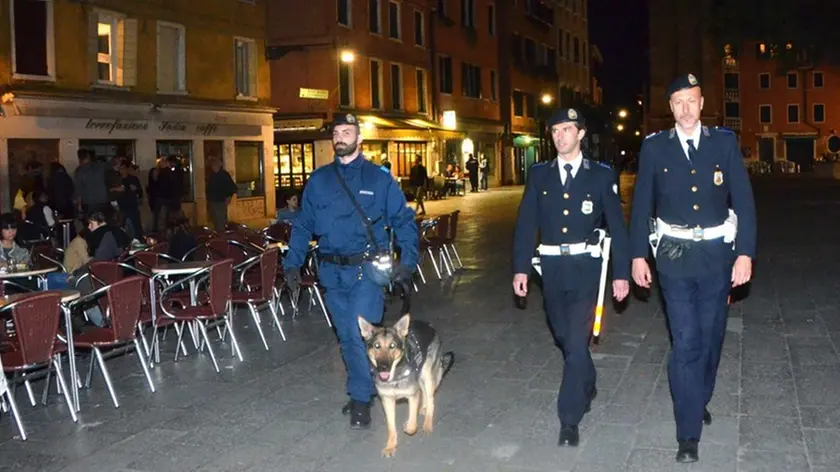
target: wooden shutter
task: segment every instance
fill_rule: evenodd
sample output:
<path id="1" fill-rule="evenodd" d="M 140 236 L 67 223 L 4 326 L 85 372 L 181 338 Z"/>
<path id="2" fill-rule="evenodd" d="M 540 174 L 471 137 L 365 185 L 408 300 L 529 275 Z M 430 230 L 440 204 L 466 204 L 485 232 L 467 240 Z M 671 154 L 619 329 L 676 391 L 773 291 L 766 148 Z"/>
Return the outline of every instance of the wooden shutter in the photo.
<path id="1" fill-rule="evenodd" d="M 257 53 L 257 42 L 250 42 L 247 49 L 248 55 L 247 62 L 248 60 L 248 96 L 253 97 L 258 97 L 257 86 L 257 78 L 259 66 L 259 57 Z"/>
<path id="2" fill-rule="evenodd" d="M 125 19 L 119 22 L 118 33 L 118 67 L 117 82 L 120 86 L 129 87 L 135 86 L 137 82 L 137 43 L 138 19 Z"/>
<path id="3" fill-rule="evenodd" d="M 89 76 L 90 83 L 95 85 L 98 81 L 98 27 L 99 15 L 97 11 L 92 10 L 87 13 L 88 21 L 88 27 L 87 31 Z"/>

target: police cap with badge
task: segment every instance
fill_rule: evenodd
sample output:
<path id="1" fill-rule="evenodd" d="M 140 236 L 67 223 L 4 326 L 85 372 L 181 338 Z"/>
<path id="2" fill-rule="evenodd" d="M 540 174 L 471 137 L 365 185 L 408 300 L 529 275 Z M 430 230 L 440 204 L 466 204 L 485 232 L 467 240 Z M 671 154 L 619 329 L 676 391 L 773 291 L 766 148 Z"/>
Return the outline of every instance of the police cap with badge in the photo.
<path id="1" fill-rule="evenodd" d="M 336 126 L 343 125 L 351 125 L 359 128 L 359 122 L 356 116 L 347 112 L 346 114 L 339 114 L 335 115 L 333 120 L 330 126 L 333 130 Z"/>
<path id="2" fill-rule="evenodd" d="M 579 112 L 573 108 L 562 108 L 555 111 L 548 120 L 546 124 L 549 130 L 555 125 L 569 122 L 574 123 L 580 128 L 585 127 L 585 120 Z"/>
<path id="3" fill-rule="evenodd" d="M 669 97 L 675 93 L 680 91 L 689 89 L 701 86 L 697 78 L 694 74 L 688 73 L 690 74 L 685 74 L 678 77 L 669 85 L 667 92 L 667 97 Z"/>

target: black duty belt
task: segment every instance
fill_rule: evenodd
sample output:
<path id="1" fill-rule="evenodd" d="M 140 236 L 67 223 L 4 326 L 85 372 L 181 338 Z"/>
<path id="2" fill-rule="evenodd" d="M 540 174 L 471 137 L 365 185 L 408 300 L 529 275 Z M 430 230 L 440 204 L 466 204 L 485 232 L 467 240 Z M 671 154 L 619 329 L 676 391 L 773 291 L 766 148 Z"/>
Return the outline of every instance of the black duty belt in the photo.
<path id="1" fill-rule="evenodd" d="M 319 253 L 318 257 L 320 261 L 342 266 L 358 266 L 368 260 L 368 256 L 364 253 L 361 253 L 347 256 L 334 254 L 325 254 Z"/>

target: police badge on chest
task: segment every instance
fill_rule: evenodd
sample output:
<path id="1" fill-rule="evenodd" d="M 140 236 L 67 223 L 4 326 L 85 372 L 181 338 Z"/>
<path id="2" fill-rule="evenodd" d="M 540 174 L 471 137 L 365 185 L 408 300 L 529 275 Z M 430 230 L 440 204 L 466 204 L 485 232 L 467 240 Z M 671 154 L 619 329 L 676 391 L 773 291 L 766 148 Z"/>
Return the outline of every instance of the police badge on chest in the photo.
<path id="1" fill-rule="evenodd" d="M 591 214 L 593 211 L 593 206 L 594 208 L 593 202 L 589 199 L 589 195 L 587 195 L 587 199 L 583 200 L 582 203 L 581 210 L 582 214 L 587 215 Z"/>

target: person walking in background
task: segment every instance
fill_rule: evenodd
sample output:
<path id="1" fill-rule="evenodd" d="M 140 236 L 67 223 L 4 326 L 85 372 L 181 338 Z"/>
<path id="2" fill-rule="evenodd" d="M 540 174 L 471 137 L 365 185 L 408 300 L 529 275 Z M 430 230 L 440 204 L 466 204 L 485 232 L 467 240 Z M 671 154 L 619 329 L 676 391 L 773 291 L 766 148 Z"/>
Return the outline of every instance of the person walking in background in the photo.
<path id="1" fill-rule="evenodd" d="M 470 186 L 471 187 L 470 192 L 478 192 L 478 162 L 473 154 L 469 154 L 469 157 L 466 163 L 466 168 L 468 172 L 469 176 Z"/>
<path id="2" fill-rule="evenodd" d="M 129 172 L 129 163 L 124 160 L 119 163 L 119 169 L 120 183 L 123 189 L 118 195 L 117 200 L 120 209 L 130 226 L 129 236 L 134 239 L 141 239 L 143 235 L 143 231 L 140 210 L 140 206 L 143 196 L 142 186 L 138 178 Z"/>
<path id="3" fill-rule="evenodd" d="M 80 165 L 76 170 L 74 174 L 74 180 L 76 200 L 77 207 L 83 211 L 86 215 L 97 209 L 101 209 L 109 204 L 108 196 L 107 179 L 108 166 L 104 163 L 96 160 L 92 152 L 85 149 L 80 149 L 77 153 Z"/>
<path id="4" fill-rule="evenodd" d="M 146 191 L 148 202 L 152 216 L 152 230 L 156 233 L 164 229 L 160 225 L 160 217 L 162 201 L 161 194 L 162 196 L 161 181 L 160 179 L 162 170 L 161 168 L 165 162 L 163 159 L 158 159 L 156 166 L 149 170 Z"/>
<path id="5" fill-rule="evenodd" d="M 422 163 L 422 156 L 418 154 L 412 167 L 410 173 L 410 185 L 414 188 L 416 205 L 416 213 L 423 216 L 426 212 L 424 202 L 428 178 L 427 170 Z"/>
<path id="6" fill-rule="evenodd" d="M 207 188 L 208 212 L 214 228 L 218 232 L 223 232 L 228 222 L 227 208 L 230 203 L 231 199 L 237 192 L 238 188 L 229 173 L 223 169 L 221 159 L 217 156 L 213 156 L 210 160 L 211 173 L 207 182 Z"/>
<path id="7" fill-rule="evenodd" d="M 158 181 L 158 200 L 160 207 L 158 215 L 158 230 L 165 229 L 171 214 L 175 213 L 181 210 L 181 200 L 183 196 L 183 182 L 182 173 L 178 168 L 178 162 L 176 156 L 170 156 L 164 160 L 164 166 L 160 169 L 160 173 Z"/>
<path id="8" fill-rule="evenodd" d="M 58 162 L 51 162 L 49 165 L 49 173 L 47 179 L 47 192 L 50 205 L 53 209 L 57 211 L 61 218 L 73 218 L 75 214 L 73 203 L 73 197 L 75 190 L 73 181 L 62 164 Z"/>
<path id="9" fill-rule="evenodd" d="M 479 190 L 488 190 L 488 160 L 485 155 L 482 154 L 479 161 Z"/>

